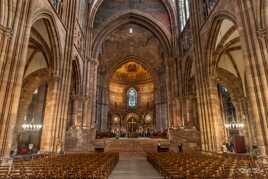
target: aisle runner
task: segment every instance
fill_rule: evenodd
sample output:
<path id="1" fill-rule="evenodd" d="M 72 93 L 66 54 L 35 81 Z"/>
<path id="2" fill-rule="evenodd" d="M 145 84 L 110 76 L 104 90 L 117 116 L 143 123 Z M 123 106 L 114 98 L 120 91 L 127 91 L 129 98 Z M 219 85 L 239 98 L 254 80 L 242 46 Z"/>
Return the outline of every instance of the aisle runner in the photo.
<path id="1" fill-rule="evenodd" d="M 120 153 L 120 158 L 119 162 L 113 171 L 109 179 L 164 179 L 159 174 L 147 161 L 144 153 Z"/>

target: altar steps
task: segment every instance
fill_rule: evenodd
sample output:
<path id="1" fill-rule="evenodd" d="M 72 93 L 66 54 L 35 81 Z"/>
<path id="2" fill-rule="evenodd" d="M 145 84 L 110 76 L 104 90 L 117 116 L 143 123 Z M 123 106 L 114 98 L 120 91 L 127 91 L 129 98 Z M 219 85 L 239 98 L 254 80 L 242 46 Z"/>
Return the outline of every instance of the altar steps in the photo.
<path id="1" fill-rule="evenodd" d="M 99 145 L 103 145 L 104 147 L 104 151 L 108 152 L 136 152 L 141 153 L 152 152 L 156 152 L 158 143 L 169 143 L 167 139 L 141 139 L 137 138 L 133 139 L 132 138 L 128 139 L 122 138 L 124 139 L 104 139 L 96 140 L 96 144 Z"/>

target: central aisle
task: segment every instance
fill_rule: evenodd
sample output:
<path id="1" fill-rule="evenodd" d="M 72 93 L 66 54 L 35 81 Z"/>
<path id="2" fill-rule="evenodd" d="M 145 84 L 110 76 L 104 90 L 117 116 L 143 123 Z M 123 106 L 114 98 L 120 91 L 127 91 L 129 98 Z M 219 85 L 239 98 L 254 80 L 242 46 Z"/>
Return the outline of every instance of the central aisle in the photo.
<path id="1" fill-rule="evenodd" d="M 117 165 L 113 171 L 109 179 L 164 179 L 159 174 L 151 165 L 146 159 L 146 157 L 144 153 L 120 153 L 120 159 Z"/>

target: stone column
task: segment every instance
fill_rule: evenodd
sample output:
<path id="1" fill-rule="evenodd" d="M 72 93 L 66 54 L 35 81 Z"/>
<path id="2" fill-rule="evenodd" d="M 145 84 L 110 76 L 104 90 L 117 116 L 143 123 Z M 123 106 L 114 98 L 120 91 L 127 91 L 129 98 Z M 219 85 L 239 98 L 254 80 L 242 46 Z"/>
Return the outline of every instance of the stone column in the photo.
<path id="1" fill-rule="evenodd" d="M 105 132 L 109 130 L 109 123 L 108 119 L 109 105 L 108 107 L 109 99 L 108 95 L 109 91 L 109 88 L 107 80 L 107 71 L 105 66 L 102 66 L 101 69 L 98 70 L 97 82 L 96 99 L 95 103 L 97 105 L 95 110 L 96 110 L 95 118 L 96 124 L 96 129 L 100 131 Z"/>
<path id="2" fill-rule="evenodd" d="M 97 74 L 98 65 L 97 61 L 92 61 L 92 73 L 93 71 L 92 78 L 92 95 L 91 93 L 92 99 L 92 103 L 91 124 L 90 126 L 91 128 L 95 128 L 96 116 L 96 107 L 97 91 L 97 78 L 98 72 Z"/>
<path id="3" fill-rule="evenodd" d="M 161 121 L 162 120 L 161 117 L 161 93 L 159 88 L 160 88 L 159 84 L 158 87 L 155 88 L 155 104 L 156 108 L 155 121 L 155 127 L 157 131 L 161 131 L 159 130 L 163 127 Z"/>
<path id="4" fill-rule="evenodd" d="M 100 131 L 101 130 L 102 120 L 102 108 L 101 110 L 102 106 L 101 104 L 102 98 L 102 80 L 100 76 L 101 76 L 100 73 L 98 78 L 97 93 L 97 111 L 96 122 L 95 127 L 97 131 Z"/>
<path id="5" fill-rule="evenodd" d="M 91 109 L 92 111 L 91 107 L 92 109 L 91 102 L 91 97 L 89 96 L 83 96 L 83 111 L 82 126 L 83 129 L 88 129 L 90 128 L 91 118 Z"/>
<path id="6" fill-rule="evenodd" d="M 187 98 L 185 100 L 185 115 L 184 115 L 185 117 L 184 124 L 186 128 L 190 128 L 194 126 L 193 119 L 193 115 L 195 114 L 192 114 L 193 109 L 192 111 L 193 107 L 194 108 L 192 101 L 193 101 L 193 96 L 187 96 Z"/>
<path id="7" fill-rule="evenodd" d="M 167 99 L 167 92 L 166 88 L 165 75 L 163 74 L 158 75 L 161 76 L 161 79 L 159 79 L 159 83 L 156 84 L 157 87 L 155 89 L 155 108 L 156 106 L 155 122 L 156 130 L 160 131 L 161 129 L 165 129 L 169 127 L 173 126 L 173 125 L 172 121 L 168 119 Z"/>
<path id="8" fill-rule="evenodd" d="M 186 113 L 188 113 L 184 110 L 186 110 L 186 98 L 184 97 L 179 96 L 177 97 L 176 98 L 176 117 L 174 123 L 174 127 L 176 128 L 180 127 L 184 127 L 185 125 L 186 118 L 184 117 L 186 117 Z"/>
<path id="9" fill-rule="evenodd" d="M 255 129 L 254 124 L 249 121 L 248 110 L 248 99 L 245 97 L 241 97 L 243 98 L 240 98 L 235 101 L 235 105 L 237 110 L 237 117 L 238 121 L 244 124 L 244 128 L 240 130 L 241 135 L 245 137 L 246 144 L 251 147 L 254 142 L 253 139 L 253 130 L 251 129 Z"/>
<path id="10" fill-rule="evenodd" d="M 16 7 L 16 11 L 14 11 L 12 16 L 10 13 L 12 9 L 9 11 L 5 10 L 0 18 L 4 22 L 9 22 L 0 25 L 0 82 L 0 157 L 9 157 L 10 154 L 16 121 L 20 95 L 22 86 L 22 81 L 24 70 L 26 63 L 27 49 L 28 43 L 24 43 L 28 40 L 30 29 L 28 22 L 28 16 L 25 16 L 25 12 L 29 12 L 29 8 L 30 0 L 22 1 L 14 1 L 10 6 L 11 9 Z M 7 7 L 7 0 L 5 4 L 0 4 Z"/>
<path id="11" fill-rule="evenodd" d="M 101 122 L 102 120 L 101 129 L 103 131 L 107 131 L 109 126 L 108 125 L 108 113 L 109 109 L 108 106 L 108 93 L 107 88 L 104 88 L 100 91 L 102 91 L 101 109 L 102 116 L 101 119 L 102 117 Z"/>
<path id="12" fill-rule="evenodd" d="M 86 85 L 85 92 L 84 92 L 86 97 L 84 103 L 83 122 L 83 128 L 87 129 L 96 127 L 95 126 L 96 107 L 96 100 L 97 82 L 97 67 L 98 65 L 96 61 L 92 60 L 88 60 L 86 64 L 87 64 L 86 73 Z"/>
<path id="13" fill-rule="evenodd" d="M 59 89 L 61 78 L 55 76 L 50 79 L 48 83 L 48 87 L 46 105 L 44 116 L 43 127 L 42 131 L 41 142 L 40 151 L 43 152 L 57 152 L 53 150 L 55 149 L 56 151 L 56 146 L 59 141 L 58 141 L 56 132 L 58 129 L 59 119 L 57 116 L 57 109 L 59 101 L 58 96 L 61 91 Z"/>
<path id="14" fill-rule="evenodd" d="M 76 128 L 81 128 L 82 126 L 82 108 L 83 98 L 82 98 L 79 96 L 76 95 L 72 97 L 73 103 L 73 112 L 72 116 L 73 124 Z"/>
<path id="15" fill-rule="evenodd" d="M 185 124 L 185 119 L 183 115 L 184 109 L 184 105 L 183 107 L 185 100 L 185 98 L 180 97 L 176 97 L 176 119 L 175 126 L 176 128 L 181 127 L 183 127 Z"/>
<path id="16" fill-rule="evenodd" d="M 258 107 L 258 104 L 256 100 L 256 94 L 254 88 L 254 84 L 251 74 L 247 73 L 247 89 L 249 97 L 250 103 L 249 112 L 250 110 L 249 119 L 250 123 L 253 123 L 253 125 L 255 128 L 255 135 L 254 137 L 260 150 L 261 154 L 265 155 L 266 154 L 266 150 L 267 140 L 266 142 L 267 129 L 266 125 L 263 123 L 265 122 L 263 118 L 260 115 Z"/>
<path id="17" fill-rule="evenodd" d="M 210 117 L 212 119 L 210 119 L 212 130 L 212 134 L 211 134 L 214 138 L 215 146 L 214 151 L 216 152 L 220 152 L 222 151 L 221 147 L 222 147 L 223 142 L 225 142 L 224 135 L 224 124 L 221 113 L 220 107 L 221 103 L 220 103 L 217 85 L 217 81 L 215 79 L 211 79 L 210 82 L 210 88 L 209 86 L 210 94 Z"/>
<path id="18" fill-rule="evenodd" d="M 253 4 L 249 1 L 240 0 L 237 2 L 241 16 L 241 20 L 243 25 L 241 39 L 242 43 L 247 44 L 243 46 L 242 45 L 244 56 L 247 60 L 247 71 L 246 71 L 248 86 L 248 95 L 250 99 L 251 105 L 252 120 L 256 123 L 256 136 L 261 155 L 267 155 L 268 153 L 268 106 L 268 77 L 267 73 L 268 69 L 267 64 L 268 53 L 267 48 L 267 34 L 265 29 L 263 34 L 263 30 L 257 29 L 257 25 Z"/>
<path id="19" fill-rule="evenodd" d="M 88 60 L 84 62 L 84 77 L 83 84 L 84 82 L 83 95 L 83 122 L 82 126 L 85 130 L 86 129 L 90 128 L 91 114 L 90 116 L 91 110 L 91 98 L 90 94 L 92 86 L 91 88 L 90 84 L 91 85 L 91 66 L 90 59 L 86 59 Z"/>
<path id="20" fill-rule="evenodd" d="M 203 115 L 203 111 L 202 107 L 203 105 L 202 101 L 203 102 L 200 94 L 200 90 L 198 89 L 199 85 L 197 85 L 197 108 L 199 119 L 200 126 L 201 142 L 201 146 L 203 151 L 207 151 L 209 150 L 208 143 L 208 138 L 207 131 L 206 122 Z"/>

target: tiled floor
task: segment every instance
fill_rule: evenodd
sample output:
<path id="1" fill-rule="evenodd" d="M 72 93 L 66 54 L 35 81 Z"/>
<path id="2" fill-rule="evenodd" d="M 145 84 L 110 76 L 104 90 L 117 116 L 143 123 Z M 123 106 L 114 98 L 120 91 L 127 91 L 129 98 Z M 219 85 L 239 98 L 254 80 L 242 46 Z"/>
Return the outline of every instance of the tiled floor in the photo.
<path id="1" fill-rule="evenodd" d="M 109 179 L 163 179 L 155 169 L 148 163 L 146 159 L 145 154 L 141 153 L 120 153 L 120 158 L 119 162 L 113 171 Z"/>

